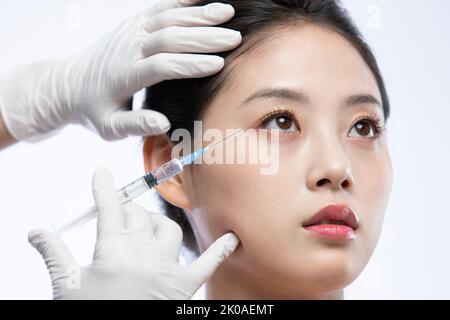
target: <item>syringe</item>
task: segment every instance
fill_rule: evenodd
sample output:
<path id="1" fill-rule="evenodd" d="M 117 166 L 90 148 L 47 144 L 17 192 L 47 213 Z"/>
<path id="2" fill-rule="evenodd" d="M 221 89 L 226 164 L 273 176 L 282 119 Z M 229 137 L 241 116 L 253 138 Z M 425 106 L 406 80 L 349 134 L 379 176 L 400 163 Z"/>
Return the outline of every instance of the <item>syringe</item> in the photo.
<path id="1" fill-rule="evenodd" d="M 237 129 L 236 131 L 222 139 L 181 158 L 182 159 L 175 158 L 146 174 L 142 177 L 128 184 L 117 191 L 119 198 L 122 203 L 127 203 L 147 191 L 182 172 L 184 166 L 194 163 L 196 159 L 201 157 L 215 146 L 231 137 L 236 135 L 242 131 L 242 129 Z M 72 218 L 69 222 L 63 223 L 52 228 L 57 234 L 61 235 L 73 229 L 86 223 L 95 218 L 97 214 L 95 205 Z"/>

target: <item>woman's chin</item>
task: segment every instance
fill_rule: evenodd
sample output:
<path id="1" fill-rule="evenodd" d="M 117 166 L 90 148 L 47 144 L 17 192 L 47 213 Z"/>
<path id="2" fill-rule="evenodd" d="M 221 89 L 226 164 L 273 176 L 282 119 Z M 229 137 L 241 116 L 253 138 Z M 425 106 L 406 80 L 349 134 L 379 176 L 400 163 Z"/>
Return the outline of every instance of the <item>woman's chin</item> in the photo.
<path id="1" fill-rule="evenodd" d="M 363 270 L 365 263 L 356 257 L 352 256 L 347 252 L 335 251 L 333 252 L 316 252 L 305 255 L 298 259 L 293 259 L 292 257 L 288 257 L 284 260 L 273 261 L 271 266 L 263 272 L 266 276 L 271 278 L 278 282 L 280 287 L 284 287 L 291 292 L 293 296 L 301 296 L 308 293 L 317 294 L 332 292 L 343 289 L 353 282 Z"/>

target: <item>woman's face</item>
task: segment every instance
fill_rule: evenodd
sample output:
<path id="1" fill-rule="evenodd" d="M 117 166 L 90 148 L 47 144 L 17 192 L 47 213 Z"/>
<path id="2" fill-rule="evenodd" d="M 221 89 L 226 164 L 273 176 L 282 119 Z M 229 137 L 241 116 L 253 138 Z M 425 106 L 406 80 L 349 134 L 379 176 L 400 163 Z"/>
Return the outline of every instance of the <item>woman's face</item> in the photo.
<path id="1" fill-rule="evenodd" d="M 343 288 L 356 278 L 368 261 L 377 243 L 391 187 L 392 169 L 385 134 L 377 135 L 374 119 L 381 120 L 380 126 L 385 125 L 381 106 L 366 98 L 370 95 L 381 102 L 380 92 L 373 74 L 353 46 L 338 34 L 318 26 L 306 25 L 286 27 L 275 37 L 251 53 L 234 61 L 238 67 L 225 88 L 215 99 L 203 117 L 203 129 L 218 128 L 224 132 L 228 128 L 279 129 L 279 169 L 275 175 L 261 175 L 261 164 L 212 165 L 204 164 L 195 166 L 183 176 L 191 206 L 188 214 L 195 226 L 201 249 L 205 248 L 226 231 L 234 231 L 242 243 L 223 266 L 250 281 L 262 281 L 285 292 L 324 292 Z M 359 225 L 353 240 L 331 240 L 316 236 L 302 225 L 324 206 L 335 203 L 348 205 L 358 217 Z M 261 97 L 241 105 L 242 100 L 262 89 L 285 89 L 297 92 L 302 96 L 301 100 L 280 96 Z M 276 111 L 271 118 L 266 119 L 262 125 L 259 119 Z"/>

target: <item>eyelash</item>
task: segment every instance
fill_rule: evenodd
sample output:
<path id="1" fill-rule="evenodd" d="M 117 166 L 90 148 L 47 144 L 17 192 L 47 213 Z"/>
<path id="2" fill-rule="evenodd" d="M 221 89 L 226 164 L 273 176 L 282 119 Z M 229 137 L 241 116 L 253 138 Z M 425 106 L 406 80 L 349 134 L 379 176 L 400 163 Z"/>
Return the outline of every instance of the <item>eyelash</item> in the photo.
<path id="1" fill-rule="evenodd" d="M 370 139 L 376 139 L 382 135 L 386 128 L 383 124 L 382 120 L 379 116 L 375 114 L 368 113 L 366 114 L 361 116 L 356 119 L 351 127 L 352 128 L 358 123 L 364 121 L 369 121 L 372 125 L 374 129 L 374 137 L 367 137 Z"/>
<path id="2" fill-rule="evenodd" d="M 258 121 L 258 127 L 262 127 L 270 121 L 282 116 L 286 116 L 293 120 L 296 126 L 300 129 L 300 126 L 297 120 L 297 112 L 287 109 L 278 108 L 260 117 Z M 367 137 L 370 139 L 377 139 L 384 132 L 386 128 L 383 124 L 382 120 L 378 115 L 370 113 L 361 116 L 356 119 L 353 123 L 351 127 L 352 128 L 360 122 L 364 121 L 368 121 L 372 126 L 374 130 L 374 137 Z"/>
<path id="3" fill-rule="evenodd" d="M 295 125 L 300 128 L 300 126 L 297 120 L 298 116 L 297 112 L 293 111 L 289 109 L 283 109 L 279 108 L 272 111 L 260 117 L 258 121 L 258 127 L 261 127 L 265 125 L 270 121 L 282 116 L 286 116 L 290 118 L 294 121 Z"/>

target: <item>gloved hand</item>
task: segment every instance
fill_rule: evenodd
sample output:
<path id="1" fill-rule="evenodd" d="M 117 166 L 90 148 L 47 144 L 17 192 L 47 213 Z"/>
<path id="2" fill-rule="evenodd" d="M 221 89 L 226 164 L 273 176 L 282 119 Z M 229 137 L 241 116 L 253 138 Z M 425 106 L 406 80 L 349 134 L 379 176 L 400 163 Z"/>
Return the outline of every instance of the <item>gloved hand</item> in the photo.
<path id="1" fill-rule="evenodd" d="M 29 241 L 41 254 L 47 266 L 52 280 L 54 299 L 190 299 L 198 289 L 214 272 L 219 265 L 234 251 L 239 241 L 233 233 L 227 233 L 214 242 L 197 260 L 187 266 L 180 265 L 178 261 L 182 240 L 182 232 L 177 223 L 162 215 L 148 213 L 144 208 L 132 203 L 122 205 L 117 195 L 111 173 L 106 169 L 97 169 L 93 179 L 93 191 L 98 210 L 97 239 L 93 261 L 89 266 L 79 267 L 67 248 L 59 237 L 43 230 L 37 230 L 29 232 Z"/>
<path id="2" fill-rule="evenodd" d="M 93 130 L 106 140 L 115 140 L 130 136 L 157 135 L 168 131 L 170 124 L 165 115 L 149 110 L 129 111 L 131 98 L 139 90 L 165 80 L 181 78 L 193 78 L 209 76 L 221 70 L 224 64 L 224 59 L 218 56 L 197 53 L 210 53 L 231 50 L 241 42 L 240 32 L 212 26 L 227 22 L 234 14 L 234 8 L 229 5 L 215 3 L 204 6 L 188 7 L 200 0 L 155 0 L 153 5 L 146 11 L 128 19 L 81 55 L 62 60 L 49 61 L 15 69 L 0 79 L 0 114 L 12 136 L 17 140 L 38 141 L 54 134 L 56 130 L 70 123 L 83 125 Z"/>

